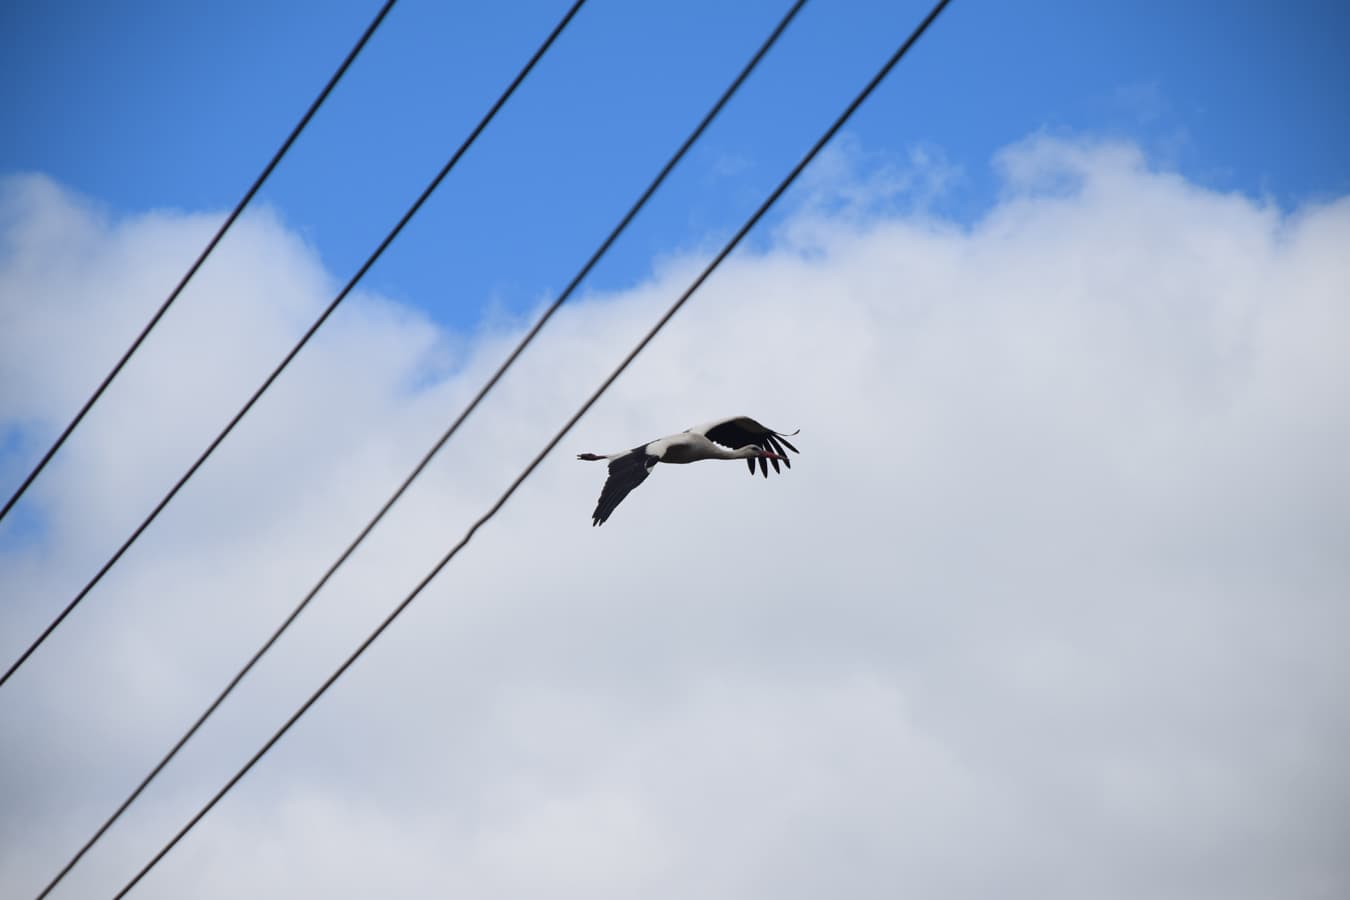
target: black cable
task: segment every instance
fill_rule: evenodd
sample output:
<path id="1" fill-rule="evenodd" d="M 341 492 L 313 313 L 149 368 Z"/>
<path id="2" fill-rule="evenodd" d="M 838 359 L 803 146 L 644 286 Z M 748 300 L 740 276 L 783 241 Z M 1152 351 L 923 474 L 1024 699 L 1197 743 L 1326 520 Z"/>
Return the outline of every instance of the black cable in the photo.
<path id="1" fill-rule="evenodd" d="M 577 12 L 587 0 L 576 0 L 542 44 L 445 165 L 367 260 L 234 417 L 114 554 L 0 678 L 1 687 L 75 608 L 139 537 L 254 405 L 377 260 L 490 122 Z"/>
<path id="2" fill-rule="evenodd" d="M 376 514 L 280 625 L 187 731 L 114 812 L 39 894 L 37 900 L 43 900 L 139 796 L 195 734 L 254 666 L 269 650 L 370 533 L 501 378 L 553 315 L 570 296 L 653 195 L 673 169 L 721 111 L 805 4 L 806 0 L 796 0 L 769 36 L 626 214 L 562 292 L 470 402 Z"/>
<path id="3" fill-rule="evenodd" d="M 692 283 L 582 406 L 566 423 L 487 511 L 380 624 L 248 761 L 115 896 L 114 900 L 124 897 L 252 768 L 393 622 L 471 539 L 478 529 L 495 515 L 519 487 L 597 401 L 767 212 L 928 28 L 951 0 L 940 0 L 800 161 Z"/>
<path id="4" fill-rule="evenodd" d="M 0 510 L 0 521 L 5 517 L 42 471 L 109 386 L 194 276 L 282 159 L 394 5 L 395 0 L 387 0 L 296 126 L 179 282 L 112 369 L 9 499 Z"/>

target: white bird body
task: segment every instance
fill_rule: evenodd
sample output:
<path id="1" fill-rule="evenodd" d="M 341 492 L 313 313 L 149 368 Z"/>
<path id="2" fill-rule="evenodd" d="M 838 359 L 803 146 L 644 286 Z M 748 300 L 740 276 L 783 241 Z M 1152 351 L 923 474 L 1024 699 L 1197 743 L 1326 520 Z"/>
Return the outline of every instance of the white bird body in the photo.
<path id="1" fill-rule="evenodd" d="M 734 450 L 721 446 L 710 440 L 704 435 L 691 432 L 685 432 L 654 441 L 647 445 L 646 452 L 658 458 L 663 463 L 684 464 L 706 459 L 731 459 L 752 458 L 758 455 L 760 449 L 751 444 Z"/>
<path id="2" fill-rule="evenodd" d="M 684 464 L 707 459 L 745 459 L 753 475 L 756 458 L 766 479 L 770 462 L 776 472 L 780 471 L 779 462 L 791 467 L 785 451 L 800 452 L 785 438 L 797 434 L 785 435 L 771 430 L 752 419 L 743 416 L 714 421 L 648 443 L 630 450 L 606 455 L 587 453 L 579 454 L 578 459 L 592 461 L 607 460 L 609 474 L 593 515 L 593 525 L 603 524 L 621 500 L 645 479 L 657 462 Z"/>

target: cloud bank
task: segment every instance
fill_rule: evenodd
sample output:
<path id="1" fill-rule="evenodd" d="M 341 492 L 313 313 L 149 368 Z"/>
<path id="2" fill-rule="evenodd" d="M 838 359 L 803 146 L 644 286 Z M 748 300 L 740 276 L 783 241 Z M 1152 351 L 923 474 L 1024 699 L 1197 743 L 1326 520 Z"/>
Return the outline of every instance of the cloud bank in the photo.
<path id="1" fill-rule="evenodd" d="M 1030 137 L 997 157 L 1004 194 L 976 223 L 958 226 L 912 204 L 867 205 L 869 195 L 934 189 L 934 178 L 888 171 L 878 185 L 835 161 L 836 202 L 807 203 L 759 250 L 727 263 L 508 506 L 354 669 L 138 888 L 138 896 L 815 897 L 1339 897 L 1350 887 L 1344 836 L 1350 832 L 1350 413 L 1350 199 L 1285 211 L 1156 170 L 1129 144 Z M 517 325 L 452 336 L 397 302 L 356 295 L 111 575 L 0 696 L 0 893 L 33 895 L 142 776 L 374 511 L 519 335 Z M 0 650 L 11 659 L 114 549 L 334 292 L 334 278 L 277 214 L 248 216 L 0 534 Z M 223 711 L 64 884 L 60 896 L 110 895 L 212 793 L 463 532 L 689 280 L 700 261 L 681 257 L 636 288 L 572 304 Z M 217 217 L 160 212 L 118 221 L 42 177 L 24 175 L 0 186 L 0 472 L 12 483 L 116 357 L 202 244 Z M 661 468 L 598 530 L 588 518 L 603 474 L 571 454 L 614 451 L 716 416 L 742 413 L 802 434 L 793 470 L 766 483 L 737 464 Z"/>

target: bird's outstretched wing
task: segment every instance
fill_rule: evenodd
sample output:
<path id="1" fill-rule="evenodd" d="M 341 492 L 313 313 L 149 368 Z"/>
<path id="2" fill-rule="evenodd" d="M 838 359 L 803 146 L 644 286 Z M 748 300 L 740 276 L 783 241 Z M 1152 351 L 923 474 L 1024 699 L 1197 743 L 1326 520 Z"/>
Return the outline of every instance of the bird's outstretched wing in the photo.
<path id="1" fill-rule="evenodd" d="M 593 514 L 593 527 L 604 523 L 623 499 L 647 478 L 653 466 L 659 461 L 657 456 L 647 455 L 645 445 L 611 461 L 608 465 L 608 476 Z"/>
<path id="2" fill-rule="evenodd" d="M 691 429 L 694 433 L 701 433 L 710 440 L 732 449 L 752 444 L 784 457 L 783 464 L 790 468 L 786 450 L 800 452 L 785 438 L 791 436 L 775 432 L 749 417 L 739 416 Z M 760 457 L 758 461 L 762 474 L 767 477 L 769 464 L 772 463 L 775 473 L 780 471 L 779 460 Z M 746 459 L 750 473 L 754 475 L 756 459 Z"/>

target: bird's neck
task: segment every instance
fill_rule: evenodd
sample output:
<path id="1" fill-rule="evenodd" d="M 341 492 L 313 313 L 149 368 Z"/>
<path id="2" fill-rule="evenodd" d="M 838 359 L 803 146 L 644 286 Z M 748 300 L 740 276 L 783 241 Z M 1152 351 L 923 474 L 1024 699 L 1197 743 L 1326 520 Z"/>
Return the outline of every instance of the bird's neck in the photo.
<path id="1" fill-rule="evenodd" d="M 689 440 L 687 442 L 698 458 L 709 459 L 723 459 L 727 460 L 744 459 L 757 454 L 757 449 L 752 445 L 733 450 L 701 436 L 681 435 Z"/>

